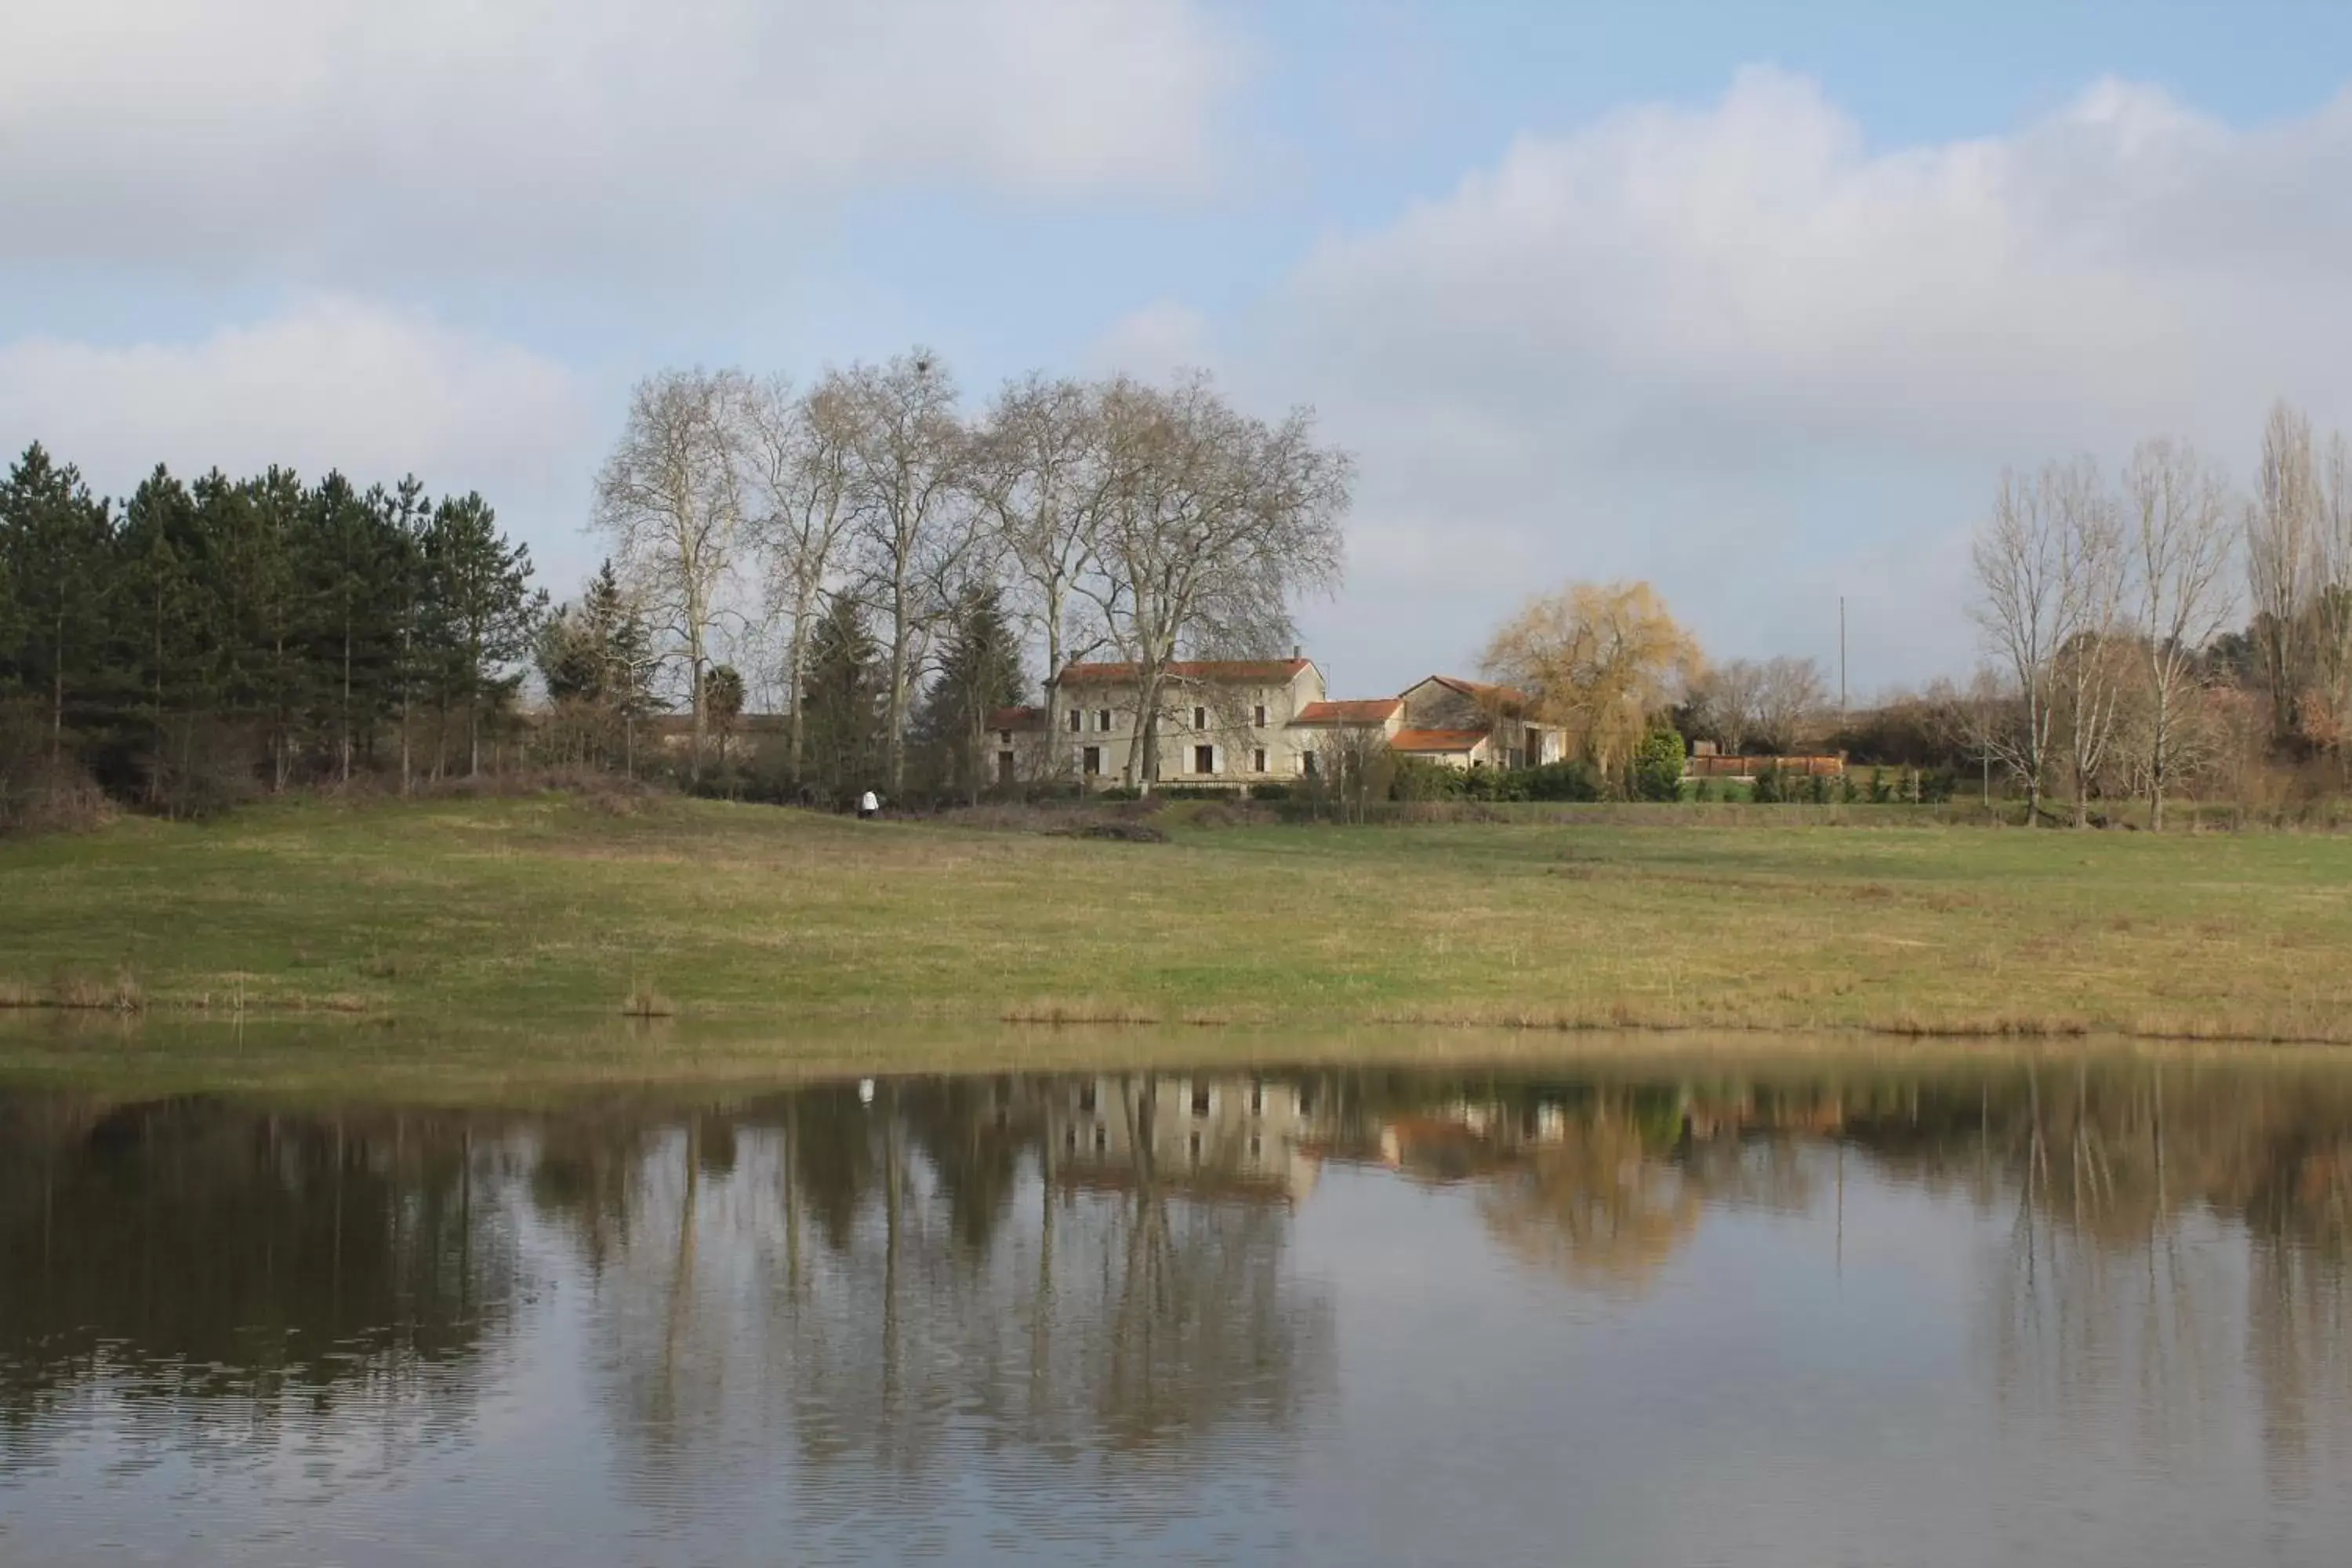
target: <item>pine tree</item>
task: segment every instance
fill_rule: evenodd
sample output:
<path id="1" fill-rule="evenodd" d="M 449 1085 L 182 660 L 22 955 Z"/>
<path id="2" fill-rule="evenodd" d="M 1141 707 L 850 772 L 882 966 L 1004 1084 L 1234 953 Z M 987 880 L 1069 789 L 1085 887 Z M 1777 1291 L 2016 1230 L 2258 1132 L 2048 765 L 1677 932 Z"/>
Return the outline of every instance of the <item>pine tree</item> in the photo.
<path id="1" fill-rule="evenodd" d="M 803 716 L 808 748 L 803 783 L 836 803 L 871 785 L 884 763 L 887 674 L 860 605 L 846 594 L 829 596 L 811 638 Z"/>
<path id="2" fill-rule="evenodd" d="M 0 688 L 19 688 L 46 704 L 49 763 L 54 770 L 64 763 L 69 719 L 100 684 L 107 657 L 113 521 L 107 502 L 93 499 L 76 468 L 56 465 L 37 441 L 29 447 L 0 484 L 0 563 L 5 563 L 16 636 L 0 658 Z"/>
<path id="3" fill-rule="evenodd" d="M 1020 702 L 1026 694 L 1020 649 L 999 591 L 991 584 L 969 588 L 955 603 L 941 647 L 938 672 L 917 718 L 917 738 L 926 750 L 935 751 L 943 763 L 943 779 L 976 805 L 987 784 L 987 720 L 994 710 Z"/>
<path id="4" fill-rule="evenodd" d="M 436 506 L 425 540 L 428 584 L 427 644 L 436 701 L 446 721 L 453 709 L 464 709 L 469 774 L 479 773 L 481 719 L 510 700 L 521 679 L 514 667 L 531 651 L 535 630 L 546 609 L 546 595 L 530 589 L 529 548 L 509 542 L 496 528 L 495 513 L 478 494 L 469 494 Z"/>
<path id="5" fill-rule="evenodd" d="M 149 805 L 162 807 L 173 792 L 167 781 L 190 771 L 193 720 L 211 696 L 204 677 L 210 595 L 201 574 L 206 563 L 194 500 L 185 486 L 160 464 L 125 503 L 117 549 L 121 597 L 116 626 L 122 647 L 121 663 L 133 674 L 142 710 L 137 766 Z"/>

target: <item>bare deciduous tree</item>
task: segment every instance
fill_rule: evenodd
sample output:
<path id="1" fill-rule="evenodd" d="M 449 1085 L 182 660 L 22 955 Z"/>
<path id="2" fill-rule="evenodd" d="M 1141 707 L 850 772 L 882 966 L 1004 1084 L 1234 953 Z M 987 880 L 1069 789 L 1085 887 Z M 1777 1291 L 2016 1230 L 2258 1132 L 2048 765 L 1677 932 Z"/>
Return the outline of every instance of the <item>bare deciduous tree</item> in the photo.
<path id="1" fill-rule="evenodd" d="M 1789 754 L 1799 750 L 1809 730 L 1829 707 L 1827 682 L 1820 663 L 1814 659 L 1782 656 L 1768 660 L 1760 667 L 1753 715 L 1755 730 L 1777 753 Z"/>
<path id="2" fill-rule="evenodd" d="M 2308 419 L 2282 403 L 2273 408 L 2265 429 L 2255 497 L 2243 514 L 2247 567 L 2258 652 L 2272 700 L 2273 731 L 2282 738 L 2294 732 L 2308 660 L 2301 634 L 2305 609 L 2312 595 L 2317 557 L 2320 506 Z"/>
<path id="3" fill-rule="evenodd" d="M 1195 376 L 1166 391 L 1115 380 L 1100 394 L 1105 452 L 1113 470 L 1092 553 L 1097 566 L 1077 585 L 1110 642 L 1135 668 L 1139 707 L 1126 770 L 1130 785 L 1148 789 L 1157 775 L 1160 720 L 1170 666 L 1182 656 L 1270 656 L 1292 637 L 1291 604 L 1298 594 L 1337 584 L 1344 545 L 1339 523 L 1349 500 L 1353 462 L 1346 453 L 1316 445 L 1313 415 L 1302 408 L 1273 425 L 1242 416 L 1223 402 L 1205 377 Z"/>
<path id="4" fill-rule="evenodd" d="M 740 478 L 740 415 L 751 385 L 740 372 L 667 371 L 642 381 L 634 388 L 624 434 L 598 477 L 593 520 L 646 613 L 669 639 L 668 657 L 684 667 L 692 710 L 691 772 L 698 779 L 709 724 L 705 688 L 711 642 L 726 585 L 733 571 L 743 510 Z"/>
<path id="5" fill-rule="evenodd" d="M 971 574 L 978 538 L 968 483 L 969 435 L 959 416 L 954 381 L 934 356 L 920 349 L 879 366 L 854 365 L 840 380 L 852 416 L 853 534 L 866 598 L 887 621 L 888 666 L 885 746 L 887 784 L 895 794 L 904 786 L 907 724 L 913 688 L 931 634 Z"/>
<path id="6" fill-rule="evenodd" d="M 2073 563 L 2072 521 L 2056 493 L 2065 470 L 2054 468 L 2037 479 L 2004 472 L 1995 497 L 1992 513 L 1972 544 L 1972 561 L 1980 594 L 1972 610 L 1991 653 L 2013 683 L 2019 721 L 1993 739 L 2000 760 L 2026 786 L 2029 823 L 2040 821 L 2058 703 L 2057 666 L 2062 650 L 2083 631 L 2085 620 Z"/>
<path id="7" fill-rule="evenodd" d="M 2189 721 L 2201 679 L 2198 656 L 2235 609 L 2228 578 L 2231 545 L 2225 484 L 2188 447 L 2161 439 L 2142 444 L 2124 475 L 2130 518 L 2128 550 L 2146 682 L 2146 710 L 2136 766 L 2149 799 L 2153 828 L 2163 829 L 2167 794 L 2193 765 L 2200 727 Z"/>
<path id="8" fill-rule="evenodd" d="M 1754 730 L 1764 679 L 1764 666 L 1754 660 L 1742 658 L 1711 668 L 1694 688 L 1698 719 L 1727 755 L 1741 756 Z"/>
<path id="9" fill-rule="evenodd" d="M 1084 657 L 1100 633 L 1081 634 L 1073 647 L 1074 608 L 1082 603 L 1079 583 L 1091 567 L 1097 530 L 1111 488 L 1112 467 L 1107 459 L 1095 392 L 1083 384 L 1033 375 L 1006 384 L 986 416 L 974 442 L 970 478 L 1013 579 L 1042 637 L 1049 681 L 1069 660 Z"/>
<path id="10" fill-rule="evenodd" d="M 804 693 L 811 634 L 823 610 L 823 595 L 840 568 L 853 513 L 851 448 L 856 431 L 852 395 L 838 374 L 828 374 L 805 395 L 796 395 L 782 377 L 760 384 L 748 401 L 744 432 L 751 541 L 761 563 L 766 603 L 786 624 L 783 668 L 791 772 L 798 779 L 804 758 Z"/>

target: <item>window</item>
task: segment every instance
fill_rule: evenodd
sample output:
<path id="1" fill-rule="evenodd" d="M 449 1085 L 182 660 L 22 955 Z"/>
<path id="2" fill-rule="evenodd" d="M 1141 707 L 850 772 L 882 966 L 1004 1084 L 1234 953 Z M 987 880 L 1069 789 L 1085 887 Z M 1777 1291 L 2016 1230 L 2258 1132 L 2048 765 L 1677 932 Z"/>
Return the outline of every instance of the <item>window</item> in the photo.
<path id="1" fill-rule="evenodd" d="M 1093 1150 L 1098 1154 L 1105 1152 L 1107 1145 L 1107 1134 L 1103 1126 L 1096 1125 L 1093 1134 Z"/>
<path id="2" fill-rule="evenodd" d="M 1079 1092 L 1079 1107 L 1082 1111 L 1090 1114 L 1096 1110 L 1097 1102 L 1097 1091 L 1096 1084 L 1090 1082 L 1082 1086 Z"/>
<path id="3" fill-rule="evenodd" d="M 1099 776 L 1102 771 L 1101 763 L 1101 748 L 1095 746 L 1083 747 L 1082 761 L 1082 773 L 1087 776 Z"/>
<path id="4" fill-rule="evenodd" d="M 1196 1164 L 1200 1162 L 1202 1151 L 1202 1136 L 1196 1131 L 1190 1134 L 1188 1150 L 1191 1162 Z"/>
<path id="5" fill-rule="evenodd" d="M 1249 1110 L 1252 1115 L 1262 1115 L 1264 1110 L 1265 1086 L 1262 1080 L 1253 1080 L 1249 1099 Z"/>
<path id="6" fill-rule="evenodd" d="M 1201 745 L 1193 748 L 1193 772 L 1203 775 L 1216 773 L 1215 759 L 1215 748 L 1212 745 Z"/>
<path id="7" fill-rule="evenodd" d="M 1197 1119 L 1205 1119 L 1210 1115 L 1212 1107 L 1212 1089 L 1205 1083 L 1196 1081 L 1192 1087 L 1191 1108 L 1192 1116 Z"/>
<path id="8" fill-rule="evenodd" d="M 1073 709 L 1068 715 L 1068 728 L 1071 732 L 1080 732 L 1083 726 L 1083 710 Z"/>
<path id="9" fill-rule="evenodd" d="M 998 783 L 1002 786 L 1010 786 L 1015 783 L 1015 754 L 1011 749 L 999 752 L 997 758 Z"/>
<path id="10" fill-rule="evenodd" d="M 1304 774 L 1310 778 L 1318 776 L 1319 771 L 1317 755 L 1312 752 L 1307 752 L 1302 759 Z"/>
<path id="11" fill-rule="evenodd" d="M 1248 1146 L 1250 1158 L 1254 1161 L 1262 1158 L 1263 1149 L 1262 1137 L 1254 1133 L 1250 1138 Z"/>
<path id="12" fill-rule="evenodd" d="M 1097 728 L 1099 732 L 1108 733 L 1112 730 L 1112 710 L 1108 709 L 1097 710 Z"/>
<path id="13" fill-rule="evenodd" d="M 1264 774 L 1267 770 L 1267 753 L 1265 749 L 1259 748 L 1253 751 L 1253 772 Z"/>
<path id="14" fill-rule="evenodd" d="M 1009 730 L 1000 731 L 1000 742 L 1004 745 L 1011 746 L 1013 740 L 1013 731 Z"/>
<path id="15" fill-rule="evenodd" d="M 1264 704 L 1259 704 L 1255 707 L 1254 711 L 1253 722 L 1255 727 L 1264 728 L 1267 722 L 1267 710 Z"/>
<path id="16" fill-rule="evenodd" d="M 1195 706 L 1192 710 L 1192 727 L 1197 731 L 1204 730 L 1207 726 L 1207 710 L 1204 706 Z"/>

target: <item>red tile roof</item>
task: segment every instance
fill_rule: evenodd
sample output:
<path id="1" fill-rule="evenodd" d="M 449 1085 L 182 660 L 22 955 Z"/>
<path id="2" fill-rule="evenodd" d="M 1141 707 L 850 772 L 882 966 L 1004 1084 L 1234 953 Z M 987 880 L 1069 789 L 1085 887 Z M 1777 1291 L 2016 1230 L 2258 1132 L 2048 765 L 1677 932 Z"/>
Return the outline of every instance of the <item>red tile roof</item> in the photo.
<path id="1" fill-rule="evenodd" d="M 1390 741 L 1391 748 L 1399 751 L 1423 752 L 1469 752 L 1490 738 L 1487 731 L 1400 730 Z"/>
<path id="2" fill-rule="evenodd" d="M 1045 710 L 1032 706 L 1015 706 L 993 710 L 989 713 L 984 729 L 996 731 L 1024 731 L 1043 730 L 1046 722 Z"/>
<path id="3" fill-rule="evenodd" d="M 1307 704 L 1289 722 L 1297 725 L 1382 725 L 1403 707 L 1402 698 L 1326 701 Z"/>
<path id="4" fill-rule="evenodd" d="M 1173 680 L 1227 684 L 1285 685 L 1312 666 L 1305 658 L 1282 660 L 1173 661 L 1162 667 L 1163 676 Z M 1139 679 L 1139 666 L 1133 663 L 1074 663 L 1064 668 L 1057 685 L 1132 685 Z"/>

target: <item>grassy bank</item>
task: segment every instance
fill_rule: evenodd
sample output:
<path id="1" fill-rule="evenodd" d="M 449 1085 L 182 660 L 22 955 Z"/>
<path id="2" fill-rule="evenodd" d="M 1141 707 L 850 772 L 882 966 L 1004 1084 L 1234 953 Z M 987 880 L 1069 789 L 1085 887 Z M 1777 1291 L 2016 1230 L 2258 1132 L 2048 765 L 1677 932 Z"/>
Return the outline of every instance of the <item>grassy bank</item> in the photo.
<path id="1" fill-rule="evenodd" d="M 694 1024 L 909 1028 L 1129 1022 L 1226 1024 L 1303 1035 L 1369 1025 L 1816 1029 L 2033 1035 L 2094 1032 L 2215 1039 L 2352 1040 L 2352 840 L 2319 837 L 2090 835 L 1900 827 L 1650 826 L 1609 820 L 1376 828 L 1178 826 L 1170 844 L 1114 843 L 667 800 L 622 807 L 547 798 L 347 808 L 314 804 L 269 808 L 205 826 L 126 820 L 94 834 L 0 847 L 0 999 L 254 1016 L 304 1012 L 558 1029 L 614 1022 L 631 995 Z"/>

